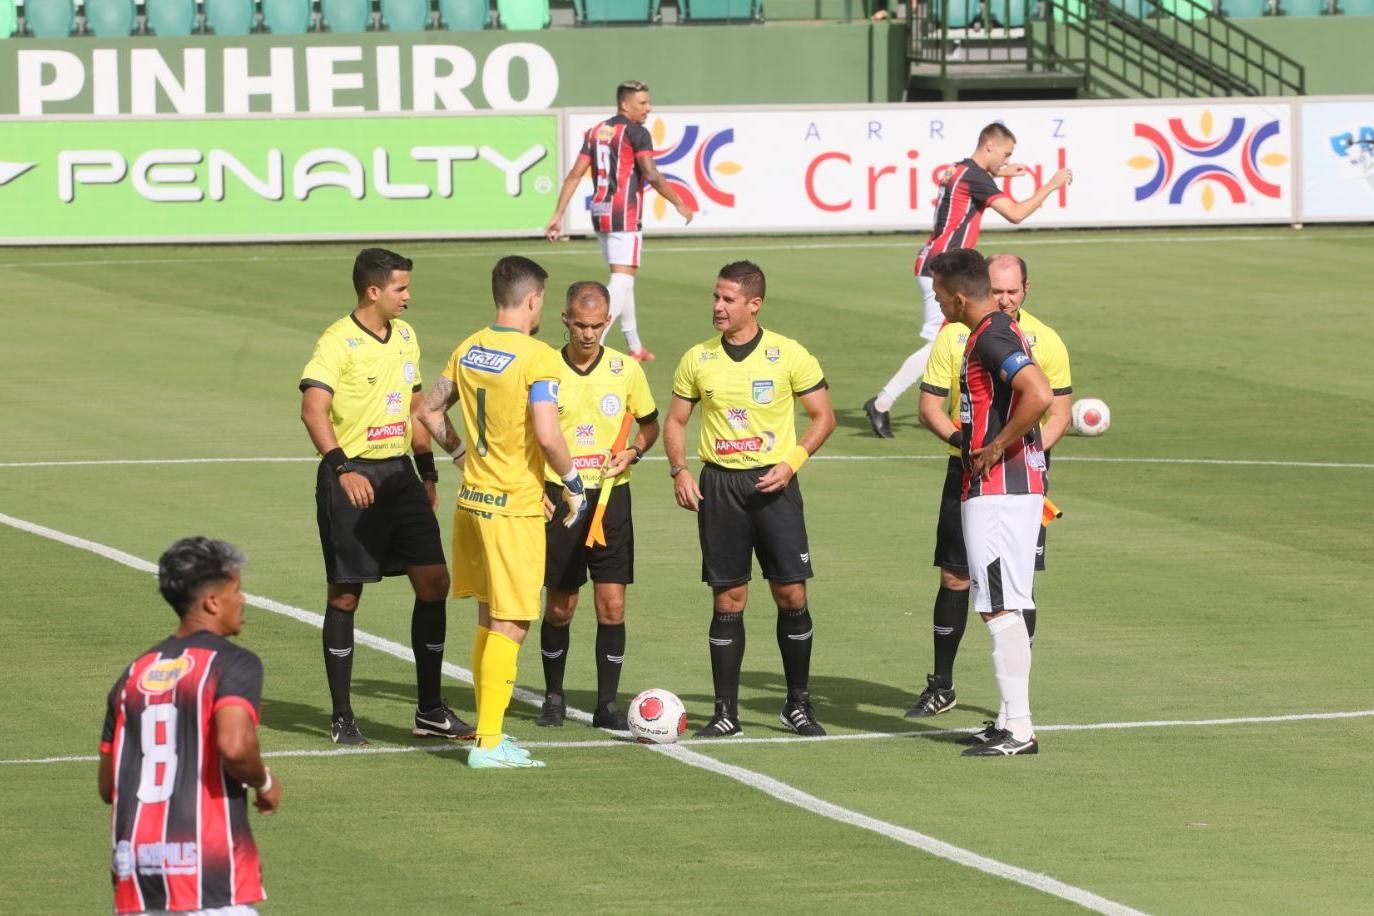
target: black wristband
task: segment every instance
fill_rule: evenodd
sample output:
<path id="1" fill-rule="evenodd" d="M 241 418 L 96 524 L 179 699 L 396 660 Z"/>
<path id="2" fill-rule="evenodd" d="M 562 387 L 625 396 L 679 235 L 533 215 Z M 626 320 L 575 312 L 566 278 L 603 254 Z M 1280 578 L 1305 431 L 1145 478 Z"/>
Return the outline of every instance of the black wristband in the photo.
<path id="1" fill-rule="evenodd" d="M 955 429 L 948 438 L 948 443 L 953 447 L 959 448 L 962 447 L 963 441 L 963 433 L 962 429 Z"/>
<path id="2" fill-rule="evenodd" d="M 338 475 L 352 470 L 348 457 L 345 452 L 341 447 L 337 447 L 324 454 L 323 459 L 328 466 Z"/>
<path id="3" fill-rule="evenodd" d="M 644 457 L 644 450 L 635 444 L 630 444 L 630 449 L 634 451 L 636 456 L 631 463 L 636 464 Z"/>
<path id="4" fill-rule="evenodd" d="M 434 454 L 430 452 L 415 452 L 414 457 L 414 462 L 421 480 L 432 482 L 437 482 L 439 478 L 436 467 Z"/>

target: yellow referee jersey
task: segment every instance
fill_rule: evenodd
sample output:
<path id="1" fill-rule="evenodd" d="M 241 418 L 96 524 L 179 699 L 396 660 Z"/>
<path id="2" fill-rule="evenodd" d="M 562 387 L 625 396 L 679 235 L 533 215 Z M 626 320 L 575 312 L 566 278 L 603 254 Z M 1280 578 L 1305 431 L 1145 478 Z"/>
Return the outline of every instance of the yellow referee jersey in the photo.
<path id="1" fill-rule="evenodd" d="M 921 390 L 948 398 L 947 411 L 956 428 L 960 424 L 958 397 L 949 397 L 959 391 L 959 377 L 969 330 L 962 323 L 947 323 L 937 335 L 921 383 Z M 1031 347 L 1033 357 L 1047 377 L 1055 396 L 1072 393 L 1071 373 L 1068 352 L 1057 332 L 1022 308 L 1017 322 Z M 949 451 L 952 456 L 960 456 L 960 450 L 951 446 Z"/>
<path id="2" fill-rule="evenodd" d="M 794 400 L 826 385 L 820 363 L 798 342 L 763 328 L 742 359 L 731 358 L 722 337 L 715 337 L 691 348 L 684 354 L 673 377 L 673 394 L 702 405 L 698 453 L 701 460 L 727 468 L 744 469 L 776 464 L 796 443 Z"/>
<path id="3" fill-rule="evenodd" d="M 560 422 L 574 465 L 579 471 L 585 487 L 596 490 L 602 486 L 602 464 L 620 430 L 622 418 L 627 410 L 640 422 L 651 419 L 657 411 L 644 371 L 638 362 L 611 348 L 603 347 L 597 360 L 586 370 L 579 370 L 567 360 L 566 350 L 560 352 L 560 380 L 558 402 Z M 628 468 L 613 479 L 615 486 L 628 484 L 632 472 Z M 544 479 L 554 484 L 562 481 L 547 466 Z"/>
<path id="4" fill-rule="evenodd" d="M 329 417 L 339 446 L 351 458 L 383 459 L 406 454 L 411 444 L 410 407 L 413 393 L 423 389 L 419 369 L 420 350 L 414 330 L 404 321 L 393 319 L 385 338 L 374 335 L 351 314 L 330 325 L 317 341 L 313 355 L 303 370 L 299 388 L 319 387 L 333 394 Z"/>
<path id="5" fill-rule="evenodd" d="M 466 430 L 467 455 L 464 461 L 464 478 L 457 497 L 458 505 L 499 515 L 519 516 L 542 515 L 544 460 L 535 435 L 529 401 L 530 387 L 538 380 L 558 381 L 561 361 L 555 349 L 515 329 L 491 326 L 469 336 L 453 351 L 442 374 L 456 386 Z"/>

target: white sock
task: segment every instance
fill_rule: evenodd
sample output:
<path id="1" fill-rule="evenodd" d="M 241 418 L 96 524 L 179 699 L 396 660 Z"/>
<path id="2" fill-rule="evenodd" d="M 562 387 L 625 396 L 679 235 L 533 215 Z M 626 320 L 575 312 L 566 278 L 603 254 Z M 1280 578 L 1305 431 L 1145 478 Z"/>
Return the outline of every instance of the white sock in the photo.
<path id="1" fill-rule="evenodd" d="M 993 668 L 1004 706 L 1005 726 L 1019 742 L 1028 740 L 1034 735 L 1029 702 L 1029 679 L 1031 668 L 1031 653 L 1029 636 L 1020 613 L 1012 612 L 997 617 L 987 622 L 993 645 Z"/>
<path id="2" fill-rule="evenodd" d="M 878 411 L 889 412 L 898 398 L 908 389 L 919 382 L 923 375 L 933 347 L 933 343 L 927 342 L 923 347 L 909 356 L 898 371 L 882 388 L 876 398 L 875 407 Z"/>
<path id="3" fill-rule="evenodd" d="M 1006 706 L 1005 701 L 1000 703 L 998 712 L 995 723 L 995 728 L 999 730 L 1006 728 Z"/>
<path id="4" fill-rule="evenodd" d="M 603 344 L 611 326 L 618 318 L 630 352 L 636 352 L 643 349 L 637 330 L 634 291 L 635 278 L 632 274 L 612 273 L 608 283 L 608 289 L 610 293 L 611 319 L 602 338 Z"/>

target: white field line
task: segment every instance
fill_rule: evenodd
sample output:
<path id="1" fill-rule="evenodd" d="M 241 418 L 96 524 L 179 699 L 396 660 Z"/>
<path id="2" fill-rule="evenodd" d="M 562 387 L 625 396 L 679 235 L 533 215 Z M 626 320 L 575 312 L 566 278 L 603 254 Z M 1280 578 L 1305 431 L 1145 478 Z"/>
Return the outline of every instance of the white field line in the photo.
<path id="1" fill-rule="evenodd" d="M 1036 725 L 1036 733 L 1130 730 L 1152 728 L 1219 727 L 1243 725 L 1374 718 L 1374 709 L 1320 713 L 1203 719 L 1150 720 L 1048 725 Z M 679 746 L 727 747 L 739 745 L 778 745 L 789 744 L 818 745 L 825 743 L 893 739 L 929 739 L 971 734 L 979 728 L 922 729 L 887 732 L 859 732 L 834 734 L 818 737 L 779 734 L 766 737 L 741 736 L 728 739 L 684 739 L 678 742 Z M 302 758 L 411 753 L 440 753 L 468 746 L 450 742 L 427 744 L 284 750 L 265 752 L 264 757 Z M 530 748 L 579 749 L 629 748 L 639 746 L 627 737 L 567 741 L 522 741 L 521 746 Z M 54 764 L 97 761 L 97 755 L 72 755 L 40 758 L 0 759 L 0 765 Z"/>
<path id="2" fill-rule="evenodd" d="M 1131 916 L 1140 912 L 1087 891 L 1046 876 L 986 857 L 908 829 L 824 801 L 773 779 L 743 768 L 718 762 L 684 747 L 671 746 L 661 749 L 666 755 L 687 764 L 726 776 L 784 802 L 844 824 L 871 831 L 939 857 L 1074 903 L 1094 911 L 1115 916 Z M 0 523 L 101 556 L 142 572 L 155 572 L 154 565 L 127 552 L 0 513 Z M 257 607 L 285 615 L 318 628 L 322 623 L 322 616 L 259 596 L 247 596 L 247 601 Z M 355 629 L 355 640 L 401 659 L 414 661 L 413 653 L 403 645 Z M 446 662 L 443 672 L 471 684 L 471 672 Z M 517 689 L 516 698 L 537 707 L 543 698 L 526 690 Z M 588 713 L 568 707 L 569 716 L 580 721 L 589 721 Z"/>
<path id="3" fill-rule="evenodd" d="M 88 260 L 11 261 L 0 262 L 0 269 L 161 265 L 175 264 L 340 261 L 338 254 L 290 254 L 282 252 L 257 255 L 188 256 L 182 257 L 94 259 Z M 1330 235 L 1291 231 L 1285 234 L 1257 234 L 1178 236 L 1132 236 L 1085 238 L 1020 238 L 1001 247 L 1077 245 L 1239 243 L 1262 241 L 1302 242 L 1334 237 Z M 908 249 L 915 253 L 925 237 L 920 233 L 914 232 L 903 241 L 880 240 L 845 242 L 753 243 L 747 239 L 731 245 L 651 245 L 648 250 L 653 254 L 675 254 L 770 251 L 874 249 Z M 506 246 L 512 250 L 533 251 L 540 257 L 587 256 L 599 253 L 595 246 L 584 244 L 544 248 L 535 240 L 511 239 Z M 414 259 L 460 258 L 492 258 L 493 244 L 481 250 L 428 250 L 418 247 L 407 253 Z M 1371 238 L 1368 233 L 1352 232 L 1333 236 L 1341 240 Z M 471 240 L 456 240 L 455 245 Z"/>
<path id="4" fill-rule="evenodd" d="M 158 466 L 165 465 L 283 463 L 318 463 L 318 457 L 240 457 L 48 460 L 0 462 L 0 469 L 79 467 L 98 466 Z M 1053 462 L 1112 463 L 1178 465 L 1204 465 L 1299 468 L 1374 470 L 1374 463 L 1198 458 L 1105 457 L 1056 455 Z M 844 455 L 822 454 L 811 457 L 810 461 L 946 461 L 947 455 Z M 666 461 L 664 455 L 645 456 L 644 461 Z"/>

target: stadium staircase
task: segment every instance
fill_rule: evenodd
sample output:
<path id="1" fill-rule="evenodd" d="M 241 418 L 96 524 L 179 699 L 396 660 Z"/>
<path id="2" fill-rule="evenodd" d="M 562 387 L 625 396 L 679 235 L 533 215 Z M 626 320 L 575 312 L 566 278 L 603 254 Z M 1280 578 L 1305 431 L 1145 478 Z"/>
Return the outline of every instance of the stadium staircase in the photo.
<path id="1" fill-rule="evenodd" d="M 1305 68 L 1231 21 L 1215 14 L 1212 3 L 1184 0 L 1043 0 L 1034 18 L 1024 17 L 1025 0 L 970 0 L 962 12 L 958 1 L 920 0 L 910 20 L 908 101 L 929 101 L 1145 97 L 1285 96 L 1305 94 Z"/>

